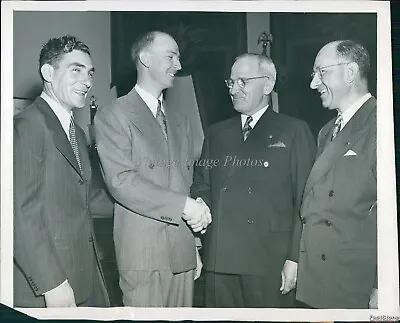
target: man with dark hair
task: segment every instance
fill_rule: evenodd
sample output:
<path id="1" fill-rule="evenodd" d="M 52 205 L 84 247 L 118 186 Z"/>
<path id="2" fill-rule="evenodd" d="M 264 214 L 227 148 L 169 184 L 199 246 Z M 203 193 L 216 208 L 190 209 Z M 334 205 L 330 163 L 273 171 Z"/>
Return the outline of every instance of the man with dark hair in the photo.
<path id="1" fill-rule="evenodd" d="M 101 107 L 95 118 L 96 141 L 106 184 L 115 201 L 114 216 L 114 238 L 116 254 L 124 305 L 139 307 L 175 307 L 192 305 L 194 280 L 199 276 L 202 264 L 196 248 L 193 232 L 203 231 L 212 220 L 206 205 L 189 197 L 189 191 L 192 179 L 193 140 L 189 120 L 181 114 L 167 107 L 163 99 L 163 90 L 172 87 L 175 74 L 181 69 L 179 48 L 175 40 L 165 32 L 153 31 L 139 38 L 132 48 L 131 54 L 137 69 L 137 83 L 131 91 L 108 106 Z"/>
<path id="2" fill-rule="evenodd" d="M 350 40 L 329 42 L 319 52 L 315 60 L 310 87 L 319 92 L 323 107 L 338 111 L 338 116 L 326 124 L 319 132 L 317 158 L 306 184 L 301 211 L 303 226 L 300 248 L 298 275 L 297 298 L 305 307 L 328 308 L 377 308 L 377 222 L 376 123 L 376 99 L 369 94 L 367 78 L 370 64 L 367 50 L 361 45 Z"/>
<path id="3" fill-rule="evenodd" d="M 201 197 L 210 207 L 213 217 L 213 222 L 206 232 L 204 244 L 205 278 L 205 301 L 207 307 L 294 307 L 294 292 L 289 292 L 295 287 L 301 228 L 299 212 L 304 186 L 315 157 L 315 142 L 308 125 L 303 121 L 275 112 L 268 104 L 270 94 L 274 87 L 276 78 L 276 70 L 273 61 L 265 56 L 254 54 L 245 54 L 238 57 L 232 66 L 230 78 L 226 82 L 235 110 L 240 113 L 234 117 L 211 126 L 206 136 L 199 165 L 195 171 L 194 182 L 191 189 L 193 197 Z M 218 161 L 211 167 L 206 166 L 208 160 Z"/>
<path id="4" fill-rule="evenodd" d="M 43 82 L 43 92 L 30 106 L 14 117 L 14 307 L 48 307 L 107 306 L 108 302 L 104 283 L 96 254 L 93 229 L 89 211 L 89 188 L 91 177 L 91 170 L 84 132 L 74 121 L 72 109 L 84 107 L 87 95 L 92 86 L 94 72 L 89 49 L 86 45 L 72 36 L 68 35 L 62 37 L 50 39 L 42 48 L 39 61 L 40 72 Z"/>

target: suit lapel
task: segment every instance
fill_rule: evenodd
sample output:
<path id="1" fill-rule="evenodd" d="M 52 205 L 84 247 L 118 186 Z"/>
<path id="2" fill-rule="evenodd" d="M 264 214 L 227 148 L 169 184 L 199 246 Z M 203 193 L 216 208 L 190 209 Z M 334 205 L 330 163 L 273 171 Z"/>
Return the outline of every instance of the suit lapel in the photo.
<path id="1" fill-rule="evenodd" d="M 332 129 L 326 128 L 330 130 L 325 132 L 325 138 L 321 138 L 319 145 L 323 150 L 317 158 L 310 173 L 305 189 L 304 196 L 308 194 L 313 186 L 317 183 L 319 179 L 323 176 L 332 168 L 339 158 L 341 158 L 358 140 L 363 134 L 369 130 L 365 125 L 368 121 L 368 119 L 373 111 L 376 107 L 376 98 L 370 98 L 356 113 L 339 133 L 333 142 L 331 142 L 328 135 L 331 133 Z"/>
<path id="2" fill-rule="evenodd" d="M 231 156 L 236 156 L 239 160 L 248 158 L 255 147 L 259 147 L 259 144 L 263 145 L 267 145 L 268 140 L 272 139 L 272 135 L 268 135 L 274 132 L 274 122 L 276 114 L 272 109 L 268 108 L 261 117 L 258 121 L 255 126 L 251 131 L 248 137 L 244 143 L 243 139 L 241 119 L 239 115 L 238 120 L 232 123 L 230 130 L 231 135 L 227 138 L 233 138 L 229 141 L 230 149 L 234 154 L 231 153 Z M 239 167 L 229 167 L 228 177 L 231 177 Z"/>
<path id="3" fill-rule="evenodd" d="M 39 111 L 44 115 L 46 124 L 47 124 L 48 128 L 52 134 L 53 139 L 55 146 L 59 152 L 63 155 L 78 174 L 82 176 L 74 153 L 71 145 L 63 129 L 59 120 L 45 100 L 39 97 L 34 101 Z"/>
<path id="4" fill-rule="evenodd" d="M 159 125 L 155 119 L 151 111 L 135 89 L 132 89 L 127 97 L 128 101 L 129 116 L 130 120 L 135 126 L 145 137 L 154 142 L 154 144 L 158 146 L 158 150 L 164 156 L 168 156 L 168 145 L 167 145 L 161 129 Z"/>

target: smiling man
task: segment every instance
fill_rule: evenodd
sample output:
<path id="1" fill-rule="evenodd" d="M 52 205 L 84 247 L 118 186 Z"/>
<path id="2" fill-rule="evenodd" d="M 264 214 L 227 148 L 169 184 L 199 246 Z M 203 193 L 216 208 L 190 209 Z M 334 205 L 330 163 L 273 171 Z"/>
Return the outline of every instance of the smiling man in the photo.
<path id="1" fill-rule="evenodd" d="M 133 44 L 131 53 L 138 72 L 137 83 L 131 91 L 111 104 L 100 109 L 95 116 L 96 141 L 106 184 L 115 201 L 114 216 L 114 238 L 117 262 L 124 305 L 139 307 L 175 307 L 192 305 L 194 280 L 199 276 L 202 264 L 196 248 L 193 232 L 203 231 L 210 222 L 209 210 L 204 204 L 189 197 L 189 191 L 192 180 L 192 167 L 186 162 L 194 158 L 192 131 L 188 119 L 181 114 L 167 107 L 163 99 L 163 90 L 171 87 L 176 73 L 181 69 L 179 48 L 174 39 L 168 34 L 156 30 L 142 36 Z"/>
<path id="2" fill-rule="evenodd" d="M 206 232 L 204 248 L 205 276 L 205 299 L 207 307 L 294 307 L 294 289 L 296 285 L 297 264 L 301 227 L 299 211 L 304 186 L 315 157 L 315 141 L 308 126 L 304 121 L 275 112 L 269 104 L 269 96 L 275 85 L 276 75 L 275 65 L 270 58 L 255 54 L 244 54 L 236 58 L 231 70 L 230 78 L 226 82 L 237 116 L 210 126 L 204 142 L 201 159 L 195 171 L 194 182 L 191 189 L 193 196 L 202 198 L 210 207 L 213 217 L 213 222 Z M 223 162 L 211 168 L 204 166 L 206 160 L 219 160 Z"/>
<path id="3" fill-rule="evenodd" d="M 321 130 L 318 137 L 317 159 L 312 169 L 305 188 L 301 212 L 303 227 L 300 249 L 297 296 L 303 307 L 326 308 L 375 308 L 377 304 L 377 279 L 376 275 L 377 253 L 377 223 L 376 122 L 376 99 L 369 93 L 367 80 L 370 64 L 368 51 L 361 45 L 351 40 L 344 40 L 327 43 L 319 52 L 315 60 L 310 87 L 319 92 L 323 107 L 338 111 L 338 116 L 326 124 Z"/>
<path id="4" fill-rule="evenodd" d="M 14 117 L 14 307 L 55 307 L 100 306 L 109 305 L 105 292 L 105 286 L 97 260 L 88 201 L 91 170 L 84 132 L 74 123 L 72 110 L 84 107 L 87 94 L 91 88 L 94 69 L 88 47 L 74 37 L 69 35 L 51 39 L 42 48 L 39 60 L 40 73 L 43 83 L 43 92 L 30 106 Z"/>

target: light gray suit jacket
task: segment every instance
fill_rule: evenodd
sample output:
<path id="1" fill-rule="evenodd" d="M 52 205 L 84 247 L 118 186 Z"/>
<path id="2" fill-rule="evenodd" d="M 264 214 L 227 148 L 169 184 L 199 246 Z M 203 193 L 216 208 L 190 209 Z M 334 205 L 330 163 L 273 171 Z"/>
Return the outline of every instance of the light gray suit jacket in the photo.
<path id="1" fill-rule="evenodd" d="M 166 109 L 168 140 L 164 138 L 161 129 L 148 107 L 133 88 L 127 95 L 119 98 L 111 104 L 100 109 L 96 114 L 95 121 L 96 142 L 106 183 L 110 192 L 115 199 L 114 216 L 114 238 L 117 262 L 119 271 L 140 270 L 171 270 L 174 274 L 194 269 L 196 265 L 195 243 L 192 231 L 181 218 L 192 180 L 192 163 L 188 163 L 193 157 L 193 143 L 189 121 L 179 113 Z"/>

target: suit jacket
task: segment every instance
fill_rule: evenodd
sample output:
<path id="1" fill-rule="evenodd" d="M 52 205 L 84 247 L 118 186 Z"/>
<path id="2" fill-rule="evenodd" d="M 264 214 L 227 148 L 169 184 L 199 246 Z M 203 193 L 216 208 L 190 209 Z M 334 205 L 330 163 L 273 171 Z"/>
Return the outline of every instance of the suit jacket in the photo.
<path id="1" fill-rule="evenodd" d="M 268 275 L 279 280 L 282 267 L 286 259 L 297 261 L 301 227 L 299 212 L 304 186 L 315 157 L 315 142 L 308 126 L 305 122 L 275 112 L 269 107 L 259 120 L 245 142 L 243 141 L 240 115 L 211 126 L 204 142 L 202 156 L 195 171 L 192 194 L 203 198 L 210 207 L 213 217 L 213 221 L 206 231 L 204 248 L 205 256 L 205 269 L 216 272 L 246 275 Z"/>
<path id="2" fill-rule="evenodd" d="M 91 176 L 91 169 L 83 130 L 76 125 L 76 134 L 79 146 L 82 168 L 81 172 L 69 141 L 58 119 L 50 107 L 42 98 L 38 97 L 28 108 L 14 117 L 14 307 L 45 307 L 44 298 L 42 294 L 56 287 L 67 279 L 74 292 L 76 303 L 79 304 L 87 301 L 93 292 L 94 274 L 98 274 L 96 254 L 94 246 L 94 235 L 89 211 L 89 187 Z"/>
<path id="3" fill-rule="evenodd" d="M 317 308 L 367 308 L 371 291 L 376 284 L 377 208 L 376 158 L 376 98 L 370 98 L 356 113 L 339 133 L 334 141 L 330 141 L 334 120 L 332 120 L 322 128 L 319 134 L 318 155 L 306 185 L 301 213 L 304 223 L 302 235 L 298 276 L 297 299 Z"/>
<path id="4" fill-rule="evenodd" d="M 119 271 L 142 270 L 171 270 L 174 274 L 194 269 L 196 265 L 195 243 L 193 233 L 181 217 L 192 180 L 193 143 L 189 121 L 179 113 L 166 109 L 168 138 L 166 142 L 159 125 L 148 107 L 133 88 L 127 95 L 119 98 L 110 105 L 102 108 L 96 113 L 95 122 L 96 141 L 105 181 L 111 194 L 116 200 L 114 210 L 114 238 L 117 262 Z"/>

